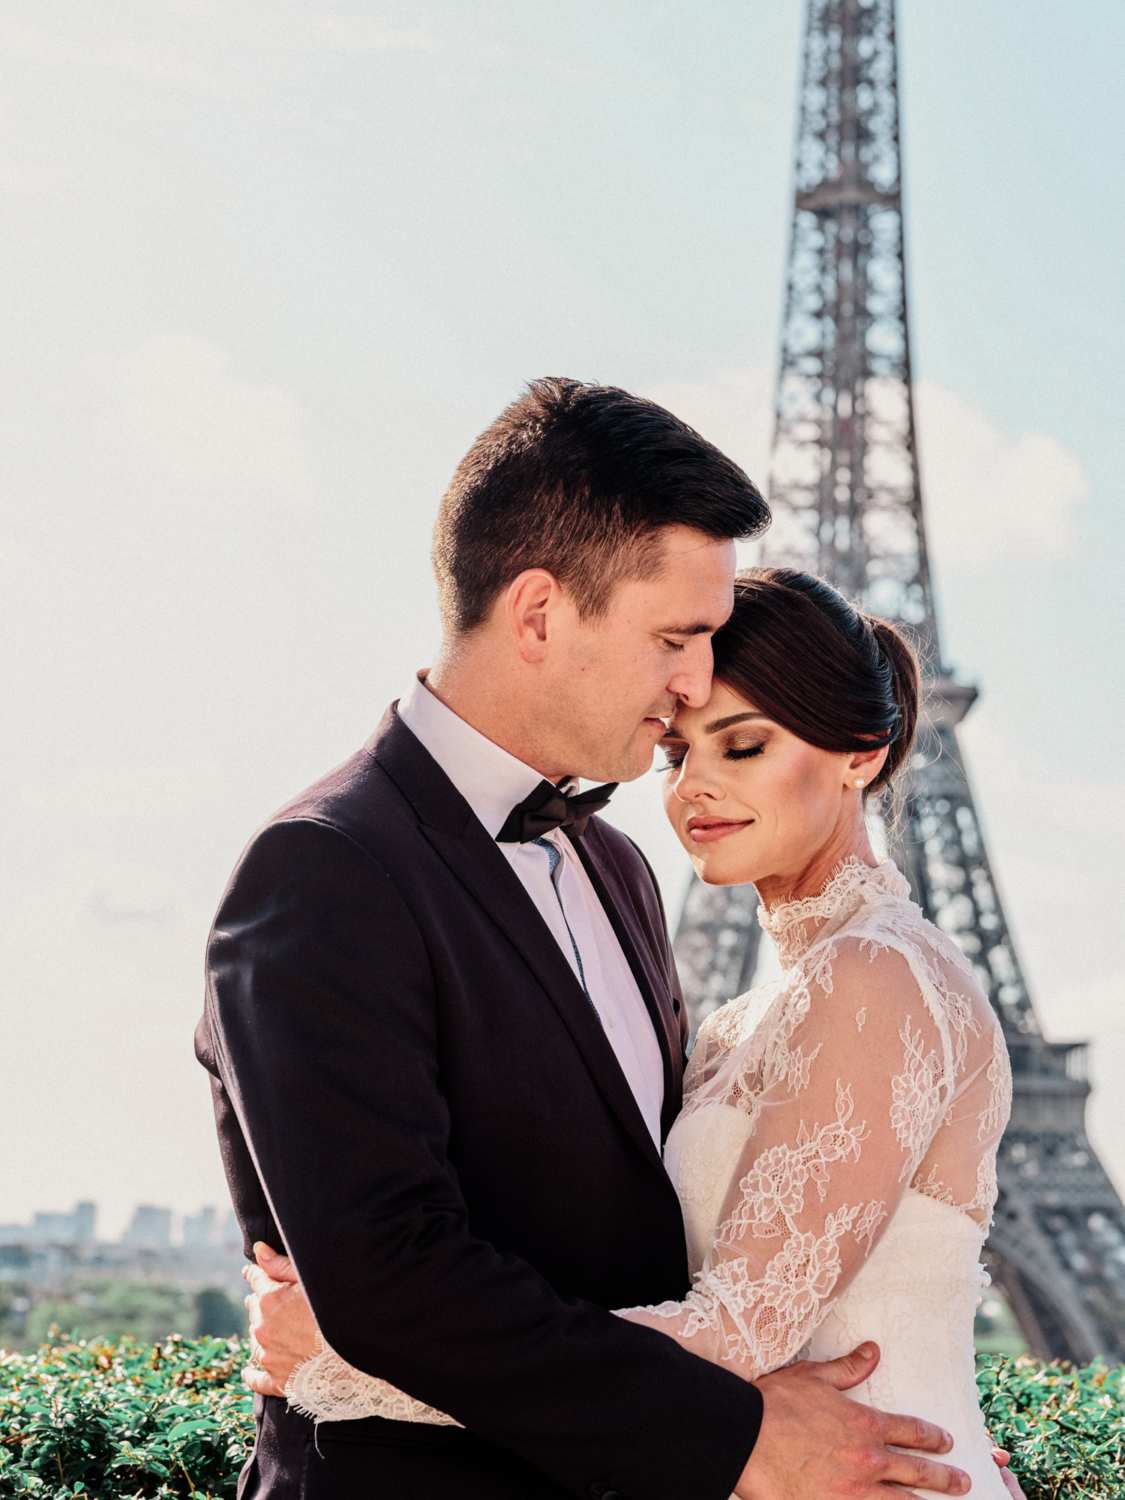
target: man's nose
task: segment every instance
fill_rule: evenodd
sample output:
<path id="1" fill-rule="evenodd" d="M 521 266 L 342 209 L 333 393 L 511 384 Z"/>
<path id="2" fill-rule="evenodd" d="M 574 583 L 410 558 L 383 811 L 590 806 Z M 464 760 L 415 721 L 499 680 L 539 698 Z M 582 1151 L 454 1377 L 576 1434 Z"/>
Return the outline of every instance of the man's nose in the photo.
<path id="1" fill-rule="evenodd" d="M 690 639 L 677 660 L 675 671 L 668 681 L 667 687 L 687 708 L 701 708 L 710 697 L 712 684 L 713 656 L 710 636 L 698 636 Z"/>

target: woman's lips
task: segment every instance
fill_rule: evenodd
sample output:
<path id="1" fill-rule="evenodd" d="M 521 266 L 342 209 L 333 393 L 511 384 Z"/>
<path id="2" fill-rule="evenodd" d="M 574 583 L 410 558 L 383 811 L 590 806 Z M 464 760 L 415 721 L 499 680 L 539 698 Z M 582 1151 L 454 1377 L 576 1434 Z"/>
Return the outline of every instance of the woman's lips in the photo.
<path id="1" fill-rule="evenodd" d="M 693 818 L 688 819 L 688 831 L 693 842 L 712 842 L 748 827 L 753 820 L 729 820 L 710 818 Z"/>

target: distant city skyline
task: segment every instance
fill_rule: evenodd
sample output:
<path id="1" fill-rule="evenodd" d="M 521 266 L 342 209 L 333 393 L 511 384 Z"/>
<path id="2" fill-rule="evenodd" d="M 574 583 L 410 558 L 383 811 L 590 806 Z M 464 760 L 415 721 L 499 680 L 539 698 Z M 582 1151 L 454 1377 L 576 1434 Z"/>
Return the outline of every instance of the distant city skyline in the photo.
<path id="1" fill-rule="evenodd" d="M 182 1246 L 191 1249 L 221 1246 L 242 1246 L 242 1234 L 230 1204 L 223 1211 L 210 1204 L 193 1213 L 177 1214 L 169 1207 L 147 1204 L 137 1204 L 126 1227 L 117 1239 L 101 1239 L 97 1233 L 98 1206 L 93 1200 L 82 1200 L 70 1211 L 36 1211 L 29 1223 L 0 1223 L 0 1246 L 34 1245 L 82 1246 L 104 1244 L 158 1249 Z"/>

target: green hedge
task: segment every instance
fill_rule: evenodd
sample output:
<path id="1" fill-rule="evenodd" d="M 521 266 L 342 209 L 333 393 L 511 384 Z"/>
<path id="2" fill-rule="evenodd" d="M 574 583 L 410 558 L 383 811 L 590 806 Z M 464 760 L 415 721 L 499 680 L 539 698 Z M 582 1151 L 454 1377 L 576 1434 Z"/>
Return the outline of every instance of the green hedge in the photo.
<path id="1" fill-rule="evenodd" d="M 995 1440 L 1012 1453 L 1012 1466 L 1030 1500 L 1094 1500 L 1125 1495 L 1125 1389 L 1122 1382 L 1123 1365 L 1111 1369 L 1099 1364 L 1076 1370 L 1058 1363 L 1046 1365 L 1026 1357 L 991 1356 L 978 1361 L 978 1387 L 987 1424 Z"/>
<path id="2" fill-rule="evenodd" d="M 237 1477 L 253 1438 L 252 1397 L 239 1378 L 248 1350 L 240 1340 L 215 1338 L 183 1339 L 177 1336 L 163 1344 L 145 1345 L 126 1337 L 113 1344 L 85 1343 L 43 1344 L 36 1353 L 11 1353 L 0 1359 L 0 1497 L 33 1497 L 37 1500 L 82 1496 L 92 1500 L 139 1500 L 150 1497 L 234 1497 Z"/>
<path id="3" fill-rule="evenodd" d="M 80 1495 L 89 1500 L 223 1500 L 234 1496 L 238 1472 L 249 1449 L 253 1430 L 251 1398 L 239 1379 L 248 1351 L 240 1340 L 173 1338 L 163 1345 L 144 1345 L 127 1338 L 113 1344 L 84 1343 L 43 1344 L 36 1353 L 0 1356 L 0 1500 L 16 1497 L 56 1500 Z M 993 1437 L 1013 1452 L 1013 1466 L 1031 1500 L 1096 1500 L 1125 1495 L 1125 1401 L 1120 1370 L 1096 1366 L 1078 1370 L 992 1355 L 980 1361 L 978 1384 Z"/>

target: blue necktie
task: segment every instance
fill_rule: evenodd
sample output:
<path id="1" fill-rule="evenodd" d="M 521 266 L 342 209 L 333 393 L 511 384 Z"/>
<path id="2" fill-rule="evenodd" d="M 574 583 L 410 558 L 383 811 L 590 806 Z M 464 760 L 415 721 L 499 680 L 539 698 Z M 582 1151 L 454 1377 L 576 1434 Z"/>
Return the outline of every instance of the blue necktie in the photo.
<path id="1" fill-rule="evenodd" d="M 528 841 L 541 848 L 547 853 L 550 869 L 550 877 L 571 944 L 578 969 L 581 986 L 592 1009 L 601 1024 L 601 1018 L 592 1000 L 586 983 L 581 955 L 568 921 L 559 888 L 559 875 L 562 865 L 562 855 L 558 848 L 546 838 L 538 837 Z"/>

